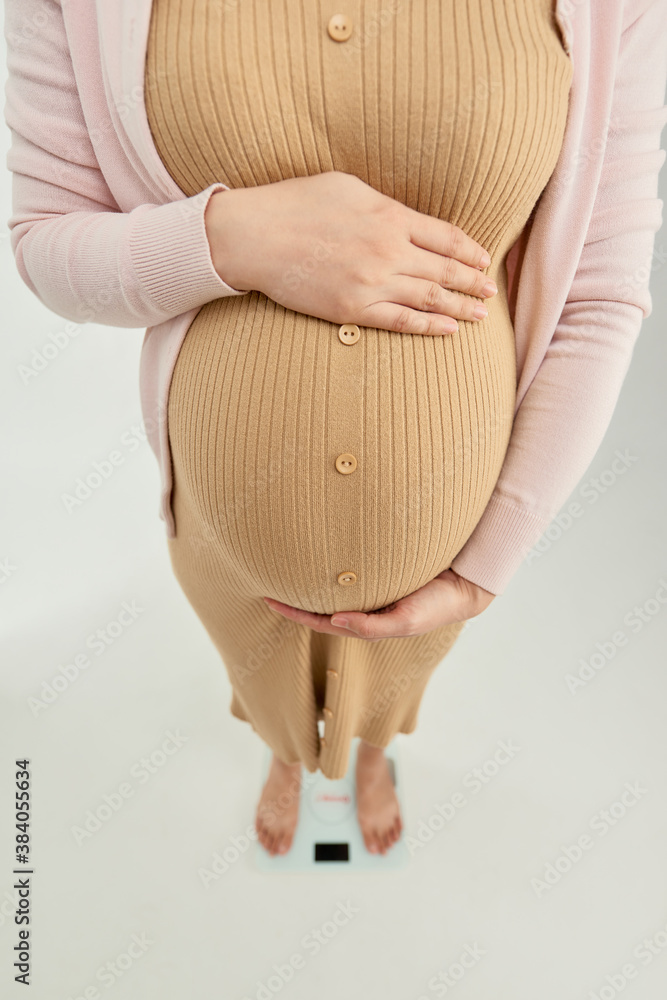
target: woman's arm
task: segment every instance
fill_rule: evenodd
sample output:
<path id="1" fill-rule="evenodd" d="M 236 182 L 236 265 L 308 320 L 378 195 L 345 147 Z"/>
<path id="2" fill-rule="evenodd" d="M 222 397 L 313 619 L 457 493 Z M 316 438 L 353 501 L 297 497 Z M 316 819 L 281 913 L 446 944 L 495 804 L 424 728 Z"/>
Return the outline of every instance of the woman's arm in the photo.
<path id="1" fill-rule="evenodd" d="M 660 147 L 661 131 L 667 119 L 664 90 L 667 80 L 667 49 L 664 0 L 625 4 L 626 22 L 619 45 L 610 121 L 593 214 L 571 289 L 549 348 L 516 413 L 508 450 L 493 496 L 473 534 L 451 565 L 454 572 L 498 596 L 563 505 L 592 461 L 606 433 L 622 387 L 642 321 L 651 311 L 648 279 L 655 238 L 662 216 L 662 201 L 657 197 L 658 175 L 666 154 Z"/>
<path id="2" fill-rule="evenodd" d="M 70 320 L 126 327 L 155 325 L 222 296 L 244 294 L 225 283 L 213 266 L 203 216 L 212 193 L 227 190 L 225 184 L 214 184 L 192 197 L 163 205 L 143 204 L 126 213 L 120 210 L 100 170 L 78 93 L 59 0 L 5 0 L 5 30 L 8 72 L 4 113 L 12 140 L 6 163 L 12 174 L 12 213 L 8 223 L 17 268 L 24 282 L 50 310 Z"/>
<path id="3" fill-rule="evenodd" d="M 414 212 L 344 174 L 299 178 L 232 193 L 223 183 L 212 184 L 199 194 L 164 205 L 143 204 L 126 213 L 121 210 L 102 174 L 91 138 L 99 125 L 84 118 L 59 0 L 5 0 L 5 25 L 8 53 L 5 117 L 13 138 L 6 163 L 13 174 L 13 211 L 8 223 L 17 266 L 23 281 L 50 310 L 69 319 L 127 327 L 156 325 L 222 296 L 243 294 L 251 287 L 263 291 L 262 278 L 269 282 L 268 294 L 287 307 L 321 316 L 339 310 L 341 320 L 412 332 L 442 334 L 457 327 L 442 316 L 473 319 L 473 309 L 481 304 L 469 296 L 488 297 L 482 247 L 451 224 Z M 278 281 L 283 270 L 307 257 L 318 236 L 336 227 L 344 233 L 324 272 L 293 288 Z M 382 276 L 392 268 L 402 273 L 389 284 L 395 300 L 364 306 L 372 296 L 366 275 L 357 278 L 354 261 L 347 258 L 357 246 L 364 253 L 363 238 L 386 244 L 382 260 L 371 259 L 367 269 Z M 247 248 L 251 284 L 236 288 L 223 281 L 218 243 L 228 248 L 224 260 Z M 323 293 L 336 300 L 317 312 L 314 302 Z M 341 191 L 347 199 L 338 214 L 330 206 Z M 267 231 L 265 219 L 279 218 L 278 224 Z M 314 193 L 322 191 L 326 199 L 320 209 Z M 244 277 L 243 268 L 234 259 L 234 272 Z M 404 257 L 394 265 L 398 249 Z M 238 203 L 244 211 L 229 212 Z M 444 275 L 449 290 L 440 287 Z"/>

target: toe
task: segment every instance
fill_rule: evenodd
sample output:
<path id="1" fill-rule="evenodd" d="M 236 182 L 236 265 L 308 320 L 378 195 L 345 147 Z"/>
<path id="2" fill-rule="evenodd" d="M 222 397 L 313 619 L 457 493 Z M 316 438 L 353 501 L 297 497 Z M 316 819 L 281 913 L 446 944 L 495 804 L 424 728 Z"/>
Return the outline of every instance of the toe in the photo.
<path id="1" fill-rule="evenodd" d="M 377 853 L 377 846 L 372 830 L 362 830 L 363 837 L 366 848 L 370 853 Z"/>
<path id="2" fill-rule="evenodd" d="M 283 835 L 281 842 L 281 852 L 286 853 L 290 848 L 292 844 L 293 838 L 293 833 L 288 833 Z"/>
<path id="3" fill-rule="evenodd" d="M 263 843 L 267 851 L 270 850 L 272 838 L 272 832 L 270 828 L 266 822 L 263 822 L 262 829 L 262 833 Z"/>

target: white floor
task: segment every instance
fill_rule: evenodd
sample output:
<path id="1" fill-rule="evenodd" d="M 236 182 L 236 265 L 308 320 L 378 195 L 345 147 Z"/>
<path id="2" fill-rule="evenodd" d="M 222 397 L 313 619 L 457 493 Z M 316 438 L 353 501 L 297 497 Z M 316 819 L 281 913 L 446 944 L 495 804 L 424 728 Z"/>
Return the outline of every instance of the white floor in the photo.
<path id="1" fill-rule="evenodd" d="M 8 1000 L 27 995 L 13 980 L 18 928 L 13 921 L 13 761 L 28 756 L 32 778 L 31 993 L 34 1000 L 78 998 L 251 1000 L 332 998 L 410 1000 L 454 995 L 459 1000 L 663 1000 L 667 987 L 667 747 L 666 704 L 667 592 L 665 335 L 667 234 L 658 234 L 652 281 L 654 311 L 644 324 L 624 390 L 605 442 L 575 494 L 584 512 L 567 527 L 553 527 L 543 553 L 524 565 L 505 594 L 469 626 L 431 681 L 415 735 L 400 738 L 406 784 L 405 831 L 413 856 L 407 870 L 385 874 L 265 875 L 254 870 L 249 850 L 206 886 L 200 872 L 248 829 L 258 796 L 263 746 L 247 725 L 229 715 L 230 686 L 217 654 L 171 572 L 158 503 L 157 465 L 146 441 L 132 448 L 140 422 L 137 368 L 142 332 L 86 325 L 27 385 L 19 372 L 66 322 L 43 308 L 18 279 L 6 236 L 0 243 L 0 278 L 5 306 L 0 392 L 2 421 L 0 692 L 0 994 Z M 126 459 L 86 502 L 68 514 L 61 496 L 114 448 Z M 124 603 L 133 608 L 109 646 L 87 646 L 89 637 L 118 618 Z M 590 680 L 571 690 L 566 680 L 594 657 Z M 612 471 L 617 451 L 629 454 L 624 472 Z M 40 708 L 39 700 L 58 676 L 52 701 Z M 100 810 L 99 829 L 86 833 L 84 823 Z M 5 174 L 2 207 L 9 212 L 9 180 Z"/>

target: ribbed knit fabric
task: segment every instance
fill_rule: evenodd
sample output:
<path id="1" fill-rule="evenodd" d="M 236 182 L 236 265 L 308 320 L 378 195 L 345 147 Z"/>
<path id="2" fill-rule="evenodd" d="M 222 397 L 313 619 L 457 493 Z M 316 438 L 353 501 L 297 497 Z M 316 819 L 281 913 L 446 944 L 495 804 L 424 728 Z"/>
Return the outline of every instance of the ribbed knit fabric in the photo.
<path id="1" fill-rule="evenodd" d="M 553 1 L 419 0 L 387 7 L 382 0 L 349 0 L 342 10 L 354 28 L 346 42 L 333 41 L 326 26 L 339 9 L 327 0 L 249 0 L 232 6 L 199 0 L 153 0 L 146 66 L 146 109 L 156 146 L 173 179 L 190 196 L 218 180 L 235 189 L 336 169 L 350 173 L 409 207 L 456 223 L 488 250 L 493 262 L 488 271 L 500 288 L 484 321 L 460 322 L 457 334 L 438 337 L 399 334 L 362 326 L 354 344 L 340 339 L 340 326 L 285 309 L 260 292 L 210 301 L 196 314 L 178 355 L 169 394 L 168 428 L 173 461 L 176 537 L 167 543 L 176 576 L 224 660 L 233 689 L 231 712 L 253 726 L 279 757 L 336 778 L 345 774 L 352 737 L 385 747 L 396 732 L 412 733 L 428 678 L 459 636 L 463 622 L 421 636 L 377 641 L 322 634 L 293 624 L 266 607 L 262 595 L 320 613 L 380 609 L 421 587 L 449 566 L 474 529 L 491 497 L 510 437 L 516 390 L 515 343 L 506 297 L 505 260 L 554 168 L 563 136 L 572 68 L 553 17 Z M 358 464 L 350 475 L 338 470 L 335 459 L 351 453 Z M 303 269 L 327 266 L 315 247 Z M 325 738 L 320 740 L 316 718 L 325 709 Z M 351 586 L 338 581 L 347 572 L 357 575 Z"/>

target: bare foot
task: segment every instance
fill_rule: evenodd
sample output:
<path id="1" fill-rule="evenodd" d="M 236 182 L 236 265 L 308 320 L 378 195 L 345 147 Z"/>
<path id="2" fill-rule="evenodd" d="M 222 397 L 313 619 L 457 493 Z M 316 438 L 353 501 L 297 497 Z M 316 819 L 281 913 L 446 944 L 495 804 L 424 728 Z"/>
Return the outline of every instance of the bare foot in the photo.
<path id="1" fill-rule="evenodd" d="M 291 845 L 298 817 L 300 791 L 301 763 L 286 764 L 273 754 L 271 767 L 258 804 L 255 821 L 259 841 L 271 855 L 287 853 Z"/>
<path id="2" fill-rule="evenodd" d="M 370 852 L 384 854 L 399 839 L 403 826 L 398 802 L 384 750 L 373 746 L 361 740 L 358 746 L 356 766 L 356 790 L 357 814 L 365 845 Z"/>

